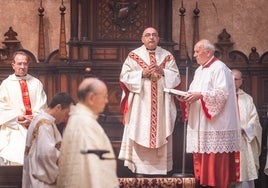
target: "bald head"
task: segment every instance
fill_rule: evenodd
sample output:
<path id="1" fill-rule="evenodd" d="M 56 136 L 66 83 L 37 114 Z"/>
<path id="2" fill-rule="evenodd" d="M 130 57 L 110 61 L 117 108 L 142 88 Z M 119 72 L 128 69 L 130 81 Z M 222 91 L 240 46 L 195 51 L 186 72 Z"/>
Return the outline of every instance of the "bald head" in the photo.
<path id="1" fill-rule="evenodd" d="M 237 79 L 241 79 L 242 77 L 242 72 L 237 69 L 232 69 L 232 73 L 235 77 Z"/>
<path id="2" fill-rule="evenodd" d="M 105 83 L 97 78 L 87 78 L 83 80 L 80 84 L 78 88 L 78 97 L 79 101 L 84 101 L 86 98 L 87 94 L 91 92 L 96 93 L 103 88 L 107 88 L 106 87 Z"/>
<path id="3" fill-rule="evenodd" d="M 80 84 L 78 88 L 78 94 L 77 94 L 79 102 L 83 104 L 93 111 L 96 115 L 100 114 L 104 110 L 106 105 L 108 102 L 108 91 L 105 83 L 97 78 L 85 78 Z"/>

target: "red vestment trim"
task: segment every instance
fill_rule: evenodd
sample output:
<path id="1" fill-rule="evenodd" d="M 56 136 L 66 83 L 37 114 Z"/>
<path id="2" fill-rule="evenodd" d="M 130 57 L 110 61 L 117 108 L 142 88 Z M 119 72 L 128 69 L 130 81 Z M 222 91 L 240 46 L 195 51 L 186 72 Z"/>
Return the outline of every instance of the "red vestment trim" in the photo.
<path id="1" fill-rule="evenodd" d="M 236 172 L 236 182 L 240 182 L 240 162 L 241 164 L 240 157 L 240 152 L 236 152 L 235 155 Z M 238 101 L 238 96 L 239 98 L 238 94 L 236 94 L 237 104 L 238 114 L 239 120 L 240 122 L 240 113 Z"/>
<path id="2" fill-rule="evenodd" d="M 26 112 L 25 114 L 28 115 L 32 115 L 32 111 L 31 106 L 30 98 L 29 94 L 26 80 L 19 80 L 20 88 L 21 86 L 22 97 Z"/>
<path id="3" fill-rule="evenodd" d="M 187 117 L 187 111 L 186 106 L 186 102 L 180 102 L 180 107 L 182 114 L 182 121 L 185 122 L 186 122 L 188 118 Z"/>
<path id="4" fill-rule="evenodd" d="M 194 170 L 195 178 L 200 181 L 200 185 L 205 186 L 210 186 L 216 188 L 226 188 L 230 187 L 230 183 L 235 181 L 236 177 L 235 170 L 236 163 L 235 165 L 235 152 L 228 153 L 224 152 L 225 153 L 193 153 Z"/>
<path id="5" fill-rule="evenodd" d="M 157 127 L 158 121 L 157 114 L 158 110 L 157 105 L 158 101 L 157 96 L 157 80 L 151 80 L 151 117 L 150 134 L 150 148 L 155 148 L 156 146 L 156 141 Z M 156 52 L 151 52 L 149 53 L 150 59 L 150 64 L 156 64 L 155 53 Z"/>
<path id="6" fill-rule="evenodd" d="M 157 83 L 158 79 L 151 79 L 152 86 L 151 91 L 152 98 L 151 115 L 151 129 L 150 138 L 151 138 L 150 142 L 150 146 L 151 148 L 155 148 L 156 144 L 157 121 Z M 129 107 L 128 100 L 129 92 L 130 92 L 125 85 L 121 82 L 120 81 L 120 85 L 124 93 L 124 96 L 121 101 L 120 106 L 123 113 L 123 124 L 125 124 L 125 117 L 128 110 L 128 105 Z M 139 66 L 143 69 L 147 68 L 150 65 L 147 65 L 143 59 L 136 54 L 132 52 L 130 52 L 129 55 L 129 57 L 136 61 Z M 165 57 L 165 59 L 160 63 L 159 67 L 164 68 L 167 62 L 173 59 L 174 57 L 171 55 L 169 55 Z M 156 63 L 155 56 L 154 54 L 154 60 L 150 55 L 150 61 L 154 61 L 153 63 Z M 161 77 L 163 75 L 156 75 Z"/>
<path id="7" fill-rule="evenodd" d="M 205 102 L 202 98 L 201 101 L 201 102 L 203 110 L 207 118 L 211 120 L 212 117 L 211 116 L 208 111 L 207 107 L 205 106 Z"/>
<path id="8" fill-rule="evenodd" d="M 129 91 L 128 88 L 123 84 L 125 83 L 119 82 L 121 89 L 123 90 L 124 96 L 121 101 L 120 106 L 121 110 L 123 114 L 123 121 L 122 119 L 123 126 L 125 123 L 125 117 L 128 110 L 128 105 L 129 107 L 128 102 Z"/>
<path id="9" fill-rule="evenodd" d="M 218 60 L 219 59 L 214 56 L 209 62 L 205 63 L 205 66 L 204 64 L 203 68 L 207 68 L 210 67 L 211 64 Z"/>

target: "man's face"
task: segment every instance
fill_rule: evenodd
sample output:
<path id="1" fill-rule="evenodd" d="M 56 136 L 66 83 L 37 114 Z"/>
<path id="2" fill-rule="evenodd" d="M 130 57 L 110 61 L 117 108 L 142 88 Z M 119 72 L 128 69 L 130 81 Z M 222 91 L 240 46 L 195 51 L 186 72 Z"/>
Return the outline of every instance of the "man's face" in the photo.
<path id="1" fill-rule="evenodd" d="M 67 123 L 67 122 L 69 118 L 69 116 L 70 108 L 72 104 L 70 106 L 64 109 L 60 109 L 58 113 L 58 115 L 56 119 L 56 123 L 58 124 L 63 123 Z"/>
<path id="2" fill-rule="evenodd" d="M 28 61 L 27 56 L 21 54 L 17 54 L 14 59 L 14 62 L 12 63 L 12 67 L 14 71 L 15 75 L 19 76 L 23 76 L 27 75 L 28 71 L 28 67 L 29 65 Z"/>
<path id="3" fill-rule="evenodd" d="M 100 92 L 93 94 L 95 95 L 94 98 L 94 110 L 96 114 L 99 114 L 103 112 L 105 108 L 107 103 L 108 103 L 108 91 L 106 87 L 107 86 L 100 86 L 104 88 L 100 90 Z"/>
<path id="4" fill-rule="evenodd" d="M 158 44 L 159 40 L 158 32 L 153 28 L 147 28 L 143 33 L 142 38 L 143 39 L 141 39 L 146 48 L 150 50 L 155 50 Z"/>
<path id="5" fill-rule="evenodd" d="M 239 89 L 243 82 L 243 79 L 240 73 L 236 71 L 232 71 L 233 77 L 234 77 L 235 87 L 237 89 Z"/>
<path id="6" fill-rule="evenodd" d="M 194 50 L 194 57 L 195 57 L 197 62 L 199 65 L 203 65 L 209 60 L 211 56 L 209 51 L 203 48 L 199 45 L 197 45 L 199 44 L 195 45 Z"/>

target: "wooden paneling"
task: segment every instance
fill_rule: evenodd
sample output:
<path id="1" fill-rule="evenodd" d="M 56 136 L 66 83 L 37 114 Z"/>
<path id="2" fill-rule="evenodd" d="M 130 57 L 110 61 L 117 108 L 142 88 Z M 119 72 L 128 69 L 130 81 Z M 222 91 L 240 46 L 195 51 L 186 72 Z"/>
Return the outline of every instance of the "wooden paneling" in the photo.
<path id="1" fill-rule="evenodd" d="M 0 166 L 0 187 L 3 188 L 21 188 L 22 176 L 22 166 Z"/>

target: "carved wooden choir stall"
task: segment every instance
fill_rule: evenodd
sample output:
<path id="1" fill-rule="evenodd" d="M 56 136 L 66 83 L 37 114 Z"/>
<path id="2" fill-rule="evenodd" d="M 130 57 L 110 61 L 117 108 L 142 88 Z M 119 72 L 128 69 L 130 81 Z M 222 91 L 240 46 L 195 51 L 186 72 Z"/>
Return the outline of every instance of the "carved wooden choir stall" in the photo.
<path id="1" fill-rule="evenodd" d="M 49 101 L 55 93 L 62 91 L 68 92 L 76 99 L 76 93 L 78 85 L 84 77 L 96 76 L 102 79 L 107 83 L 109 92 L 109 103 L 99 120 L 112 142 L 116 155 L 118 154 L 123 133 L 122 116 L 120 109 L 121 89 L 119 85 L 119 76 L 123 62 L 130 51 L 141 45 L 140 38 L 145 27 L 152 26 L 158 29 L 160 38 L 160 46 L 169 50 L 175 55 L 184 87 L 186 83 L 186 71 L 189 70 L 189 82 L 197 66 L 193 57 L 189 57 L 186 47 L 185 24 L 184 19 L 185 9 L 182 5 L 177 16 L 181 24 L 177 30 L 180 36 L 179 44 L 175 43 L 172 39 L 172 0 L 121 0 L 70 0 L 70 15 L 71 19 L 70 30 L 70 40 L 66 42 L 65 22 L 64 18 L 65 8 L 63 2 L 60 6 L 60 14 L 61 20 L 59 40 L 59 49 L 52 52 L 46 52 L 43 16 L 44 9 L 41 4 L 39 8 L 39 37 L 35 39 L 38 43 L 38 52 L 37 57 L 31 52 L 26 49 L 21 49 L 21 44 L 19 40 L 19 31 L 14 31 L 11 26 L 4 35 L 6 39 L 2 42 L 6 47 L 0 50 L 0 81 L 12 73 L 11 58 L 14 51 L 20 49 L 28 53 L 31 59 L 29 73 L 37 77 L 42 81 Z M 245 82 L 243 86 L 246 91 L 251 94 L 258 109 L 263 130 L 263 142 L 262 147 L 260 177 L 256 182 L 257 187 L 267 187 L 268 183 L 267 177 L 263 173 L 267 149 L 266 142 L 267 138 L 268 84 L 268 51 L 263 54 L 259 54 L 256 48 L 252 46 L 251 53 L 247 55 L 237 49 L 233 49 L 233 42 L 231 36 L 224 27 L 222 32 L 215 37 L 217 50 L 215 55 L 225 62 L 230 68 L 239 68 L 243 73 Z M 181 172 L 183 164 L 181 162 L 185 156 L 185 171 L 193 174 L 192 159 L 191 154 L 182 154 L 183 144 L 183 123 L 180 117 L 180 111 L 178 107 L 178 116 L 175 127 L 173 145 L 174 169 L 172 173 Z M 0 186 L 13 184 L 15 188 L 20 186 L 21 167 L 0 167 Z M 193 16 L 193 44 L 199 40 L 199 16 L 200 11 L 196 3 Z M 118 177 L 130 178 L 134 176 L 127 168 L 123 167 L 123 162 L 118 160 Z M 191 183 L 189 187 L 194 187 L 194 182 L 190 179 Z M 175 50 L 175 45 L 179 46 L 179 50 Z M 183 179 L 179 182 L 187 181 Z"/>

